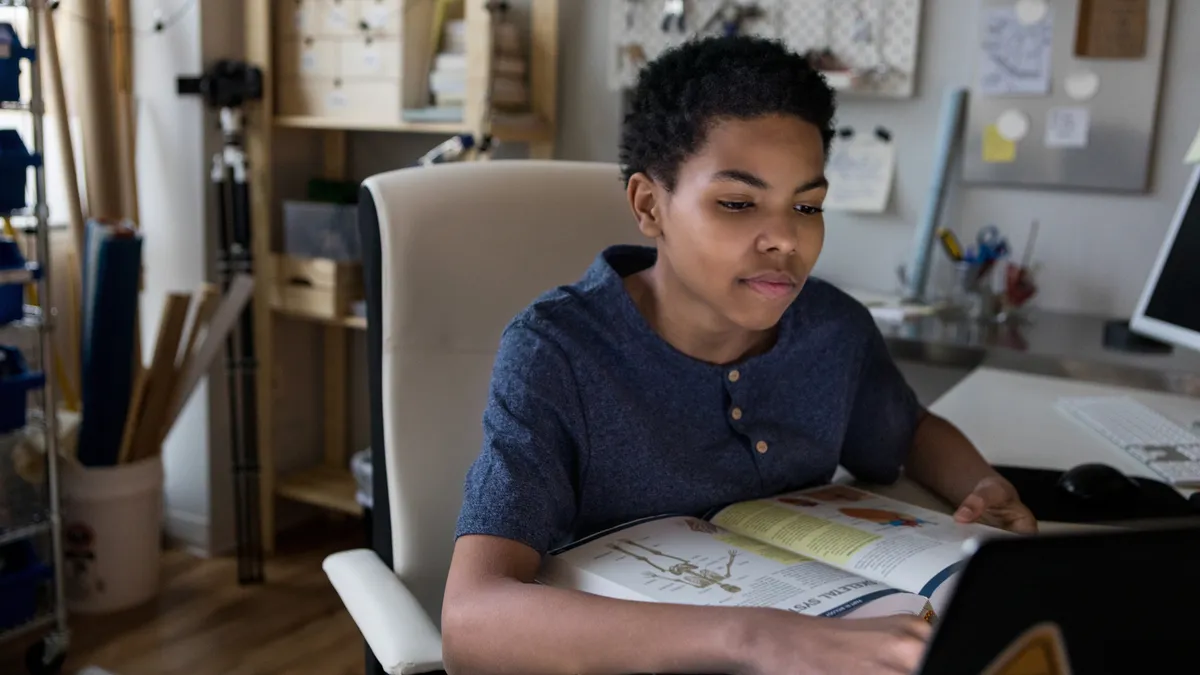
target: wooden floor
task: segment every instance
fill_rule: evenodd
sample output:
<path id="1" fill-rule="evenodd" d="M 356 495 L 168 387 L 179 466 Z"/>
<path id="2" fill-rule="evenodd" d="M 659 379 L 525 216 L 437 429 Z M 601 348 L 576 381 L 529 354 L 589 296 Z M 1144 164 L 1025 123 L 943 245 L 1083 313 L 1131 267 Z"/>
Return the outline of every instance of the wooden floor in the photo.
<path id="1" fill-rule="evenodd" d="M 118 675 L 265 675 L 280 674 L 361 675 L 364 671 L 364 652 L 361 637 L 320 568 L 321 559 L 329 553 L 362 545 L 361 523 L 354 519 L 299 539 L 280 539 L 275 556 L 267 561 L 265 585 L 241 587 L 237 582 L 235 559 L 201 559 L 179 551 L 169 551 L 163 558 L 163 593 L 153 602 L 140 608 L 100 617 L 71 616 L 71 643 L 64 675 L 71 675 L 88 666 L 97 666 Z M 9 647 L 0 652 L 0 673 L 15 675 L 25 673 L 20 650 Z"/>

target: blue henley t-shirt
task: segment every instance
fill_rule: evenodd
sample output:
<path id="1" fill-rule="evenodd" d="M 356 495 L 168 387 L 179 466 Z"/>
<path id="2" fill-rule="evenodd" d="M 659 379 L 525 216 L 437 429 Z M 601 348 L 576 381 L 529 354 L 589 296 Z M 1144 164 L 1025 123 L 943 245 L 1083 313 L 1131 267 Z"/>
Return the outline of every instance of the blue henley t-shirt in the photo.
<path id="1" fill-rule="evenodd" d="M 602 252 L 579 282 L 546 292 L 514 318 L 501 337 L 483 421 L 483 446 L 467 475 L 456 535 L 485 534 L 519 541 L 544 554 L 571 541 L 640 517 L 668 514 L 699 515 L 716 507 L 828 482 L 839 464 L 862 480 L 887 484 L 897 479 L 923 409 L 895 365 L 868 309 L 830 284 L 811 277 L 781 319 L 776 343 L 766 352 L 735 364 L 712 365 L 680 353 L 653 331 L 626 291 L 622 278 L 653 265 L 655 249 L 617 245 Z"/>

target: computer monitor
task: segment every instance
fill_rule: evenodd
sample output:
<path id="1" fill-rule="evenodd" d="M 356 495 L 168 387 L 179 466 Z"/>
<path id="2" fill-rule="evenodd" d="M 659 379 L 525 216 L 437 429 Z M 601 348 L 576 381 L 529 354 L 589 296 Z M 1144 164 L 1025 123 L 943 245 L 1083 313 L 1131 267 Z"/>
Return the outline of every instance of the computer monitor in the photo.
<path id="1" fill-rule="evenodd" d="M 1160 252 L 1130 323 L 1131 329 L 1137 333 L 1185 348 L 1200 351 L 1200 186 L 1200 165 L 1191 177 Z"/>

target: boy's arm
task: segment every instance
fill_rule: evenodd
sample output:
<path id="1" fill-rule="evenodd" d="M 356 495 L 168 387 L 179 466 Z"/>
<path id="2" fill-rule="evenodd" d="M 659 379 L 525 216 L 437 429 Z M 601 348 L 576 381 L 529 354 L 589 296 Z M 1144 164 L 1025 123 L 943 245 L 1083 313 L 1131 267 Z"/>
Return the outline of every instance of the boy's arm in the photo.
<path id="1" fill-rule="evenodd" d="M 1015 532 L 1030 533 L 1037 531 L 1036 519 L 1020 499 L 1014 487 L 994 470 L 962 432 L 948 421 L 932 413 L 924 412 L 916 428 L 910 453 L 905 465 L 905 475 L 926 486 L 958 507 L 955 516 L 960 522 L 973 522 L 977 520 Z"/>
<path id="2" fill-rule="evenodd" d="M 841 464 L 858 478 L 867 482 L 889 484 L 899 478 L 902 467 L 906 476 L 925 486 L 958 507 L 954 517 L 961 522 L 983 521 L 994 526 L 1025 533 L 1036 531 L 1036 522 L 1031 513 L 1021 502 L 1013 486 L 993 469 L 964 435 L 946 420 L 925 410 L 893 360 L 881 333 L 868 314 L 864 322 L 869 321 L 869 338 L 855 399 L 842 449 Z"/>
<path id="3" fill-rule="evenodd" d="M 531 583 L 539 565 L 539 556 L 533 549 L 514 541 L 484 536 L 465 536 L 457 542 L 446 591 L 442 623 L 444 656 L 448 672 L 458 675 L 490 674 L 682 672 L 740 672 L 734 656 L 739 651 L 740 629 L 736 611 L 707 608 L 627 602 Z"/>
<path id="4" fill-rule="evenodd" d="M 442 619 L 444 665 L 451 675 L 530 675 L 571 673 L 577 675 L 626 675 L 630 673 L 685 673 L 716 672 L 748 675 L 815 675 L 833 672 L 897 675 L 914 671 L 922 655 L 931 627 L 914 615 L 858 620 L 814 618 L 774 609 L 698 606 L 618 600 L 531 583 L 541 562 L 538 553 L 524 544 L 496 537 L 473 535 L 458 539 L 448 579 Z"/>

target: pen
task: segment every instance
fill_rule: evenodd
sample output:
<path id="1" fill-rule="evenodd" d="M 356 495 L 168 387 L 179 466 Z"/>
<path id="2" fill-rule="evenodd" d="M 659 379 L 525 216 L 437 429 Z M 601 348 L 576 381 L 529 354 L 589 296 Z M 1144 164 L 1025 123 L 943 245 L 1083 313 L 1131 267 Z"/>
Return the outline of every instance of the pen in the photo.
<path id="1" fill-rule="evenodd" d="M 958 240 L 953 233 L 944 228 L 940 228 L 937 233 L 940 241 L 944 250 L 953 261 L 957 262 L 963 259 L 961 246 Z"/>

